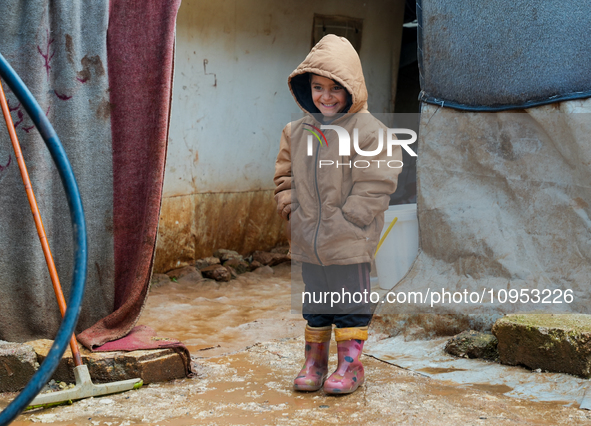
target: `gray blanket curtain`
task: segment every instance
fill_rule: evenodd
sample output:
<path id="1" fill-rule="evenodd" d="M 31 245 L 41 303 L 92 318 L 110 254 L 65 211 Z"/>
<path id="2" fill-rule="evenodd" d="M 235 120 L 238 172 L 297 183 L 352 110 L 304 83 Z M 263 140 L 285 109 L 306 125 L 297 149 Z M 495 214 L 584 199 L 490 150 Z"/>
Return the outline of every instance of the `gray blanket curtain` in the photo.
<path id="1" fill-rule="evenodd" d="M 39 1 L 19 0 L 6 3 L 0 15 L 0 51 L 28 86 L 55 128 L 69 157 L 82 194 L 88 230 L 89 252 L 88 282 L 78 330 L 86 329 L 113 310 L 114 290 L 112 149 L 106 36 L 108 21 L 108 0 L 79 1 L 73 2 L 65 0 Z M 53 336 L 61 320 L 48 272 L 6 128 L 3 122 L 0 126 L 0 272 L 0 339 L 18 341 Z M 15 126 L 23 151 L 62 285 L 67 296 L 70 284 L 73 259 L 70 216 L 61 182 L 43 141 L 17 99 L 4 85 Z"/>

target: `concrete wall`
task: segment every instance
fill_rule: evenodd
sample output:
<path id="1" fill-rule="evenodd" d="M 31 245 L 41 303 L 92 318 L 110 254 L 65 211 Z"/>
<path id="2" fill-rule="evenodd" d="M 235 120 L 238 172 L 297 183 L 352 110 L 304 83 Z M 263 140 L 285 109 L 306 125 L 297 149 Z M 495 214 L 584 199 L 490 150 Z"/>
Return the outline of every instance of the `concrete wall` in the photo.
<path id="1" fill-rule="evenodd" d="M 360 54 L 368 87 L 370 111 L 377 112 L 392 112 L 392 81 L 396 81 L 397 62 L 401 37 L 403 0 L 377 0 L 364 2 L 353 0 L 312 1 L 306 0 L 217 0 L 187 0 L 182 3 L 178 16 L 173 101 L 163 203 L 155 265 L 156 271 L 164 271 L 211 253 L 216 248 L 231 248 L 245 253 L 274 246 L 283 239 L 282 224 L 275 213 L 272 178 L 280 133 L 285 124 L 291 120 L 291 114 L 300 112 L 287 87 L 287 77 L 304 58 L 310 49 L 314 13 L 363 18 L 363 36 Z"/>

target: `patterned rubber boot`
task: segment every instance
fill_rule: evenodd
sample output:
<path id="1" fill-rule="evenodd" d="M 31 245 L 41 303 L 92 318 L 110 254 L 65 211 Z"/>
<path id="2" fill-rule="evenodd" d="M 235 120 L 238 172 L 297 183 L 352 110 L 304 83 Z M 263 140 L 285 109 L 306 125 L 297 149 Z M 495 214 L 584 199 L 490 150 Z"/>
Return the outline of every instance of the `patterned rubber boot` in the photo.
<path id="1" fill-rule="evenodd" d="M 360 328 L 353 328 L 335 329 L 335 336 L 337 340 L 338 354 L 338 366 L 336 370 L 325 382 L 323 386 L 324 392 L 328 394 L 348 394 L 354 392 L 358 387 L 364 383 L 364 369 L 360 359 L 365 340 L 367 340 L 367 326 Z"/>
<path id="2" fill-rule="evenodd" d="M 328 362 L 330 343 L 332 331 L 332 326 L 322 327 L 314 327 L 306 326 L 305 335 L 305 361 L 303 367 L 294 381 L 294 389 L 298 391 L 315 391 L 321 388 L 328 374 Z"/>

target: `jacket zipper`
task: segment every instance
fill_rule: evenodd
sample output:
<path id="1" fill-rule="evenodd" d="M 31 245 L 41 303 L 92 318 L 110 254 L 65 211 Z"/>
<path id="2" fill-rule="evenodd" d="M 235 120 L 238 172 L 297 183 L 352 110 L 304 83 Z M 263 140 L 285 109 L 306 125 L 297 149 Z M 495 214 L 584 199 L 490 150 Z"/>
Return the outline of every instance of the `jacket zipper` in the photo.
<path id="1" fill-rule="evenodd" d="M 323 264 L 319 256 L 317 248 L 317 242 L 322 212 L 320 194 L 318 184 L 318 179 L 317 175 L 318 171 L 318 158 L 320 150 L 320 146 L 318 146 L 315 158 L 314 168 L 315 172 L 314 174 L 315 182 L 315 186 L 318 202 L 318 220 L 314 240 L 314 251 L 316 256 L 319 263 L 323 266 Z"/>

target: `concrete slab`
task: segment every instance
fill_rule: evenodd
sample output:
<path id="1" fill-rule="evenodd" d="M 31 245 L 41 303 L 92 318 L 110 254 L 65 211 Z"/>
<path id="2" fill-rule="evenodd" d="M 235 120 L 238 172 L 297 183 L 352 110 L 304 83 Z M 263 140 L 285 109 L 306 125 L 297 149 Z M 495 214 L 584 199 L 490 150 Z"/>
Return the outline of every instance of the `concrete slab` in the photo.
<path id="1" fill-rule="evenodd" d="M 38 368 L 37 358 L 35 352 L 31 346 L 24 344 L 0 341 L 0 392 L 14 392 L 23 389 Z"/>
<path id="2" fill-rule="evenodd" d="M 93 383 L 105 383 L 136 378 L 141 378 L 145 384 L 158 382 L 162 382 L 185 377 L 185 369 L 182 357 L 171 349 L 141 350 L 127 352 L 123 351 L 111 352 L 92 352 L 81 346 L 80 348 L 83 361 L 88 367 Z M 74 364 L 69 348 L 52 377 L 56 380 L 71 383 L 75 381 L 73 371 Z M 27 342 L 33 349 L 36 354 L 39 364 L 44 360 L 53 342 L 45 339 Z"/>
<path id="3" fill-rule="evenodd" d="M 530 314 L 526 315 L 508 315 L 498 320 L 493 327 L 493 333 L 497 337 L 500 360 L 503 364 L 514 365 L 524 365 L 534 370 L 539 369 L 546 371 L 567 373 L 586 378 L 591 378 L 591 315 L 575 314 Z"/>

